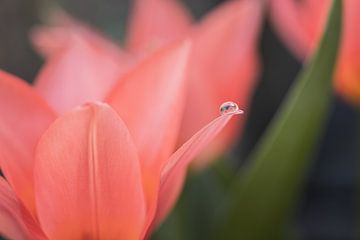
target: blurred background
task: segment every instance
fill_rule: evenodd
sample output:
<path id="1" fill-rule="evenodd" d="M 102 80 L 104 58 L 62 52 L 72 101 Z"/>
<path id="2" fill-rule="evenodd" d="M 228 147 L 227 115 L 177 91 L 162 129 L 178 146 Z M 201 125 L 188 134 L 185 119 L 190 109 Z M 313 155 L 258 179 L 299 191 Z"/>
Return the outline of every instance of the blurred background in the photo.
<path id="1" fill-rule="evenodd" d="M 296 239 L 315 240 L 349 240 L 356 239 L 356 188 L 355 184 L 357 164 L 355 160 L 357 155 L 357 114 L 354 108 L 348 105 L 338 98 L 334 97 L 332 109 L 324 136 L 315 156 L 312 167 L 307 176 L 297 208 L 294 212 L 293 220 L 289 225 Z M 75 1 L 67 0 L 48 1 L 42 0 L 0 0 L 0 68 L 32 82 L 43 62 L 30 46 L 28 33 L 31 27 L 40 23 L 47 10 L 55 6 L 61 6 L 71 14 L 93 26 L 114 40 L 120 43 L 125 31 L 127 16 L 129 12 L 130 2 L 123 0 L 79 0 Z M 294 58 L 274 32 L 267 16 L 264 22 L 259 45 L 262 58 L 263 68 L 256 92 L 253 97 L 245 131 L 239 138 L 238 143 L 231 156 L 235 166 L 240 168 L 245 164 L 243 160 L 249 154 L 266 128 L 292 82 L 301 68 L 301 63 Z M 210 201 L 216 201 L 215 190 L 212 185 L 213 173 L 219 171 L 211 168 L 200 174 L 191 174 L 187 183 L 183 194 L 174 212 L 163 225 L 154 235 L 153 239 L 206 239 L 202 226 L 206 218 L 207 197 L 213 193 L 215 197 Z M 186 0 L 186 4 L 197 19 L 223 1 L 219 0 Z M 186 223 L 181 222 L 181 218 L 191 219 Z"/>

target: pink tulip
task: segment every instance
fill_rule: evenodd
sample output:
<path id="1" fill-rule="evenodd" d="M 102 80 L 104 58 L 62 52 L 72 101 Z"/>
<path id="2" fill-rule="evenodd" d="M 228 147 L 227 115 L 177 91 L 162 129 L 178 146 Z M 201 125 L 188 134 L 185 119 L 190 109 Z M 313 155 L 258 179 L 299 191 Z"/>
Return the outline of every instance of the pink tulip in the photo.
<path id="1" fill-rule="evenodd" d="M 183 110 L 188 107 L 185 103 L 185 75 L 189 50 L 189 43 L 185 42 L 169 46 L 152 55 L 127 74 L 122 81 L 117 82 L 105 99 L 109 104 L 119 106 L 117 112 L 105 103 L 89 103 L 58 116 L 32 88 L 17 78 L 4 72 L 0 72 L 0 165 L 6 179 L 0 177 L 0 233 L 11 239 L 145 239 L 168 213 L 176 200 L 183 183 L 187 167 L 191 160 L 199 154 L 230 120 L 233 115 L 241 113 L 234 104 L 228 104 L 222 108 L 222 114 L 196 133 L 191 138 L 175 151 Z"/>
<path id="2" fill-rule="evenodd" d="M 291 0 L 271 0 L 272 19 L 276 28 L 291 50 L 301 59 L 305 58 L 309 54 L 314 51 L 321 35 L 326 19 L 331 0 L 305 0 L 301 1 Z M 335 78 L 335 87 L 338 92 L 349 101 L 360 105 L 360 24 L 360 1 L 356 0 L 346 0 L 344 3 L 344 19 L 342 41 Z"/>
<path id="3" fill-rule="evenodd" d="M 53 21 L 57 27 L 39 27 L 33 33 L 32 38 L 35 45 L 47 58 L 47 62 L 36 81 L 36 89 L 59 113 L 86 100 L 96 100 L 111 90 L 121 74 L 125 73 L 158 49 L 185 37 L 191 38 L 193 44 L 187 76 L 189 81 L 187 97 L 187 106 L 181 128 L 178 144 L 182 144 L 202 126 L 217 115 L 217 106 L 230 99 L 237 101 L 242 108 L 247 109 L 256 81 L 259 65 L 256 50 L 256 42 L 261 20 L 261 2 L 257 0 L 244 0 L 228 1 L 211 12 L 199 22 L 191 25 L 191 17 L 184 7 L 177 0 L 134 0 L 133 13 L 130 17 L 128 33 L 125 47 L 109 53 L 108 49 L 114 49 L 114 44 L 102 37 L 94 31 L 77 21 L 63 15 L 56 15 Z M 225 130 L 197 160 L 196 165 L 201 166 L 205 165 L 227 149 L 239 134 L 244 122 L 244 118 L 240 121 L 231 123 Z M 110 103 L 117 111 L 121 111 L 120 106 Z M 90 86 L 85 88 L 81 86 Z"/>

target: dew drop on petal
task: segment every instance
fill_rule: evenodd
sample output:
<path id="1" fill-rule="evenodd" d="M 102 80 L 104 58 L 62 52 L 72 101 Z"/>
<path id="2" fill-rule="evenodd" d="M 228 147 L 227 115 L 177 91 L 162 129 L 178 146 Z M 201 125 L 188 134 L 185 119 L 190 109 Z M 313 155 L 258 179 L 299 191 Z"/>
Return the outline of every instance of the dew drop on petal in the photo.
<path id="1" fill-rule="evenodd" d="M 236 103 L 232 102 L 228 101 L 230 102 L 226 102 L 222 104 L 221 105 L 219 111 L 220 109 L 220 113 L 221 115 L 230 114 L 242 114 L 243 112 L 243 111 L 239 109 L 238 105 Z"/>

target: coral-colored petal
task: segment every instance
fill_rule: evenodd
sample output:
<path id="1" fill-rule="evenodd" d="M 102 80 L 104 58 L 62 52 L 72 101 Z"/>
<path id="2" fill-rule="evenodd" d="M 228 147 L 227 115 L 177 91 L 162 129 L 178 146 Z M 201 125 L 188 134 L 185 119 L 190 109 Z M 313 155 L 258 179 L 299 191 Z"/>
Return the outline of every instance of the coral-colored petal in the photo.
<path id="1" fill-rule="evenodd" d="M 45 238 L 38 225 L 27 210 L 24 208 L 7 182 L 0 176 L 0 234 L 10 239 L 14 239 L 19 240 L 35 239 L 39 240 Z"/>
<path id="2" fill-rule="evenodd" d="M 139 65 L 134 71 L 129 74 L 115 87 L 113 92 L 109 96 L 108 101 L 119 113 L 124 120 L 128 127 L 138 148 L 141 162 L 144 179 L 144 186 L 148 204 L 148 211 L 153 208 L 154 203 L 157 192 L 157 186 L 161 168 L 168 157 L 172 152 L 176 143 L 183 112 L 185 97 L 186 68 L 190 45 L 189 42 L 183 42 L 157 52 Z"/>
<path id="3" fill-rule="evenodd" d="M 261 1 L 247 0 L 240 1 L 229 1 L 220 6 L 212 12 L 194 29 L 193 38 L 194 44 L 189 66 L 190 84 L 188 103 L 182 128 L 181 143 L 185 142 L 199 129 L 217 116 L 217 107 L 230 99 L 235 100 L 242 108 L 246 110 L 254 88 L 259 70 L 258 57 L 256 51 L 257 38 L 260 29 L 262 10 Z M 207 156 L 200 158 L 208 160 L 203 165 L 223 152 L 239 133 L 239 129 L 243 124 L 243 120 L 228 126 L 225 130 L 204 153 Z"/>
<path id="4" fill-rule="evenodd" d="M 52 239 L 138 239 L 143 227 L 145 215 L 145 206 L 139 162 L 135 146 L 126 127 L 115 111 L 105 104 L 88 104 L 59 118 L 44 134 L 39 143 L 37 150 L 34 175 L 35 175 L 35 192 L 39 219 L 44 232 Z"/>
<path id="5" fill-rule="evenodd" d="M 289 47 L 298 57 L 303 59 L 305 57 L 311 52 L 312 48 L 316 46 L 316 43 L 321 33 L 326 19 L 327 11 L 331 1 L 325 0 L 312 1 L 312 0 L 297 1 L 293 0 L 271 0 L 271 18 L 276 29 Z"/>
<path id="6" fill-rule="evenodd" d="M 226 125 L 235 114 L 241 113 L 237 111 L 230 114 L 222 115 L 211 122 L 199 131 L 172 155 L 163 169 L 161 176 L 161 182 L 158 203 L 156 216 L 154 224 L 159 224 L 168 213 L 173 206 L 182 187 L 182 183 L 185 175 L 186 168 L 193 159 L 206 148 L 209 143 L 213 140 Z"/>
<path id="7" fill-rule="evenodd" d="M 67 29 L 62 27 L 52 27 L 42 26 L 38 26 L 31 29 L 30 36 L 32 44 L 37 52 L 45 58 L 49 57 L 54 54 L 60 49 L 68 44 L 65 40 L 69 37 Z"/>
<path id="8" fill-rule="evenodd" d="M 158 205 L 156 211 L 155 217 L 149 230 L 151 231 L 153 227 L 154 228 L 155 228 L 161 224 L 162 222 L 167 216 L 171 211 L 174 206 L 175 205 L 178 198 L 181 193 L 187 174 L 187 169 L 188 168 L 184 167 L 178 169 L 175 177 L 170 178 L 168 184 L 163 184 L 160 188 L 159 194 Z"/>
<path id="9" fill-rule="evenodd" d="M 359 60 L 360 52 L 360 24 L 359 26 L 360 18 L 360 1 L 354 0 L 350 0 L 343 2 L 345 3 L 344 8 L 345 14 L 342 44 L 342 50 L 347 58 L 350 54 L 351 57 L 356 56 Z"/>
<path id="10" fill-rule="evenodd" d="M 127 54 L 114 43 L 103 36 L 100 32 L 77 19 L 68 15 L 64 11 L 57 10 L 50 14 L 48 21 L 49 25 L 47 26 L 38 26 L 32 29 L 30 35 L 32 43 L 39 53 L 41 53 L 44 57 L 48 57 L 58 52 L 62 48 L 72 45 L 76 38 L 80 38 L 95 48 L 101 49 L 108 52 L 109 55 L 115 54 L 119 56 L 127 57 Z"/>
<path id="11" fill-rule="evenodd" d="M 296 1 L 282 0 L 271 0 L 271 18 L 278 31 L 292 50 L 296 53 L 297 56 L 304 58 L 307 54 L 309 48 L 311 44 L 311 40 L 301 23 L 300 19 L 299 14 L 296 10 L 297 9 L 296 5 L 297 5 Z"/>
<path id="12" fill-rule="evenodd" d="M 271 16 L 274 26 L 290 49 L 299 57 L 303 58 L 312 53 L 316 47 L 325 25 L 329 8 L 331 5 L 331 0 L 304 0 L 300 1 L 292 0 L 271 0 Z M 356 0 L 348 0 L 344 2 L 344 19 L 343 23 L 341 47 L 338 58 L 338 63 L 336 71 L 336 78 L 335 85 L 337 92 L 343 96 L 348 101 L 356 104 L 360 104 L 360 83 L 359 85 L 360 67 L 359 61 L 360 55 L 360 1 Z"/>
<path id="13" fill-rule="evenodd" d="M 135 52 L 150 51 L 183 36 L 188 31 L 191 21 L 191 17 L 178 0 L 133 0 L 133 11 L 130 17 L 129 31 L 127 39 L 127 47 L 131 50 Z"/>
<path id="14" fill-rule="evenodd" d="M 47 61 L 36 80 L 36 90 L 59 112 L 63 112 L 88 101 L 102 100 L 119 77 L 123 73 L 130 67 L 135 59 L 126 54 L 119 48 L 93 31 L 72 20 L 62 20 L 64 23 L 59 27 L 48 28 L 44 27 L 40 28 L 33 33 L 33 40 L 38 47 L 48 55 Z"/>
<path id="15" fill-rule="evenodd" d="M 55 118 L 55 114 L 45 102 L 23 81 L 5 72 L 0 71 L 0 165 L 3 172 L 16 193 L 33 214 L 34 212 L 33 177 L 33 156 L 37 142 L 41 135 Z"/>
<path id="16" fill-rule="evenodd" d="M 36 90 L 59 112 L 63 112 L 88 101 L 103 100 L 103 99 L 121 73 L 127 69 L 127 65 L 122 64 L 120 60 L 114 58 L 114 55 L 110 55 L 105 52 L 99 51 L 78 37 L 77 41 L 73 41 L 71 46 L 62 49 L 50 57 L 42 70 L 36 80 Z"/>
<path id="17" fill-rule="evenodd" d="M 156 159 L 168 157 L 173 150 L 183 112 L 185 94 L 187 61 L 190 48 L 190 42 L 186 41 L 162 50 L 156 53 L 138 66 L 131 72 L 124 77 L 108 96 L 107 101 L 119 114 L 123 118 L 129 129 L 140 152 L 141 161 L 146 165 L 158 164 Z"/>
<path id="18" fill-rule="evenodd" d="M 335 86 L 338 93 L 339 93 L 347 100 L 351 103 L 356 103 L 354 104 L 360 105 L 360 63 L 360 24 L 359 26 L 360 18 L 360 1 L 350 0 L 345 2 L 344 9 L 345 15 L 342 42 L 342 46 L 341 51 L 338 57 L 338 63 L 337 67 L 336 76 Z"/>
<path id="19" fill-rule="evenodd" d="M 336 80 L 334 84 L 338 93 L 342 95 L 342 97 L 350 103 L 353 103 L 359 105 L 360 103 L 360 60 L 359 62 L 360 55 L 356 55 L 354 50 L 353 56 L 349 55 L 347 57 L 344 51 L 338 59 L 338 62 L 336 76 Z"/>

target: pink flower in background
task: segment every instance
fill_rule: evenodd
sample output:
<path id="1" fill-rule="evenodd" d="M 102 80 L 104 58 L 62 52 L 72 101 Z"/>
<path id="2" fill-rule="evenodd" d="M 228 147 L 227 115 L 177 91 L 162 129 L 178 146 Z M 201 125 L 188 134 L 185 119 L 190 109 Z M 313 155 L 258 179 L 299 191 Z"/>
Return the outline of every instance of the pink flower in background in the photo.
<path id="1" fill-rule="evenodd" d="M 330 0 L 305 0 L 301 1 L 291 0 L 271 0 L 271 9 L 273 22 L 280 35 L 289 47 L 298 57 L 302 59 L 309 55 L 315 49 L 323 29 L 326 19 L 328 10 L 332 1 Z M 360 1 L 356 0 L 346 0 L 344 3 L 344 21 L 342 43 L 339 55 L 335 78 L 335 86 L 337 91 L 348 100 L 356 104 L 360 104 L 360 10 Z"/>
<path id="2" fill-rule="evenodd" d="M 191 160 L 199 154 L 229 121 L 233 115 L 241 113 L 234 104 L 228 103 L 222 107 L 222 114 L 200 130 L 179 148 L 174 150 L 180 127 L 182 114 L 185 107 L 185 74 L 190 47 L 188 42 L 181 42 L 158 51 L 141 63 L 116 84 L 109 95 L 105 96 L 106 101 L 119 107 L 118 113 L 105 103 L 88 103 L 58 116 L 36 92 L 21 80 L 4 72 L 0 72 L 0 165 L 6 179 L 0 177 L 0 233 L 12 239 L 142 239 L 149 235 L 152 229 L 158 225 L 171 209 L 181 189 L 187 167 Z"/>
<path id="3" fill-rule="evenodd" d="M 46 64 L 35 83 L 36 89 L 57 111 L 61 112 L 88 100 L 97 100 L 108 93 L 119 79 L 138 64 L 151 55 L 158 49 L 185 37 L 190 38 L 193 44 L 187 71 L 188 85 L 187 93 L 186 108 L 178 141 L 180 145 L 191 136 L 202 126 L 217 115 L 217 107 L 223 102 L 230 100 L 237 101 L 242 108 L 247 109 L 254 88 L 259 67 L 256 49 L 256 42 L 261 22 L 261 2 L 256 0 L 243 0 L 229 1 L 213 10 L 198 23 L 193 24 L 189 14 L 179 1 L 173 0 L 134 0 L 133 12 L 130 16 L 130 22 L 124 48 L 117 47 L 90 28 L 79 22 L 63 15 L 54 15 L 55 27 L 38 27 L 33 33 L 32 37 L 34 44 L 47 59 Z M 239 134 L 244 121 L 231 122 L 225 130 L 197 160 L 196 165 L 201 166 L 205 165 L 227 149 Z M 109 103 L 119 112 L 120 108 L 114 103 Z"/>

